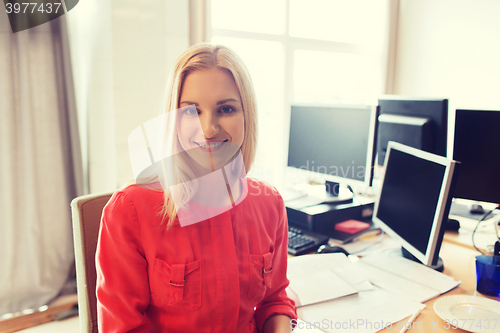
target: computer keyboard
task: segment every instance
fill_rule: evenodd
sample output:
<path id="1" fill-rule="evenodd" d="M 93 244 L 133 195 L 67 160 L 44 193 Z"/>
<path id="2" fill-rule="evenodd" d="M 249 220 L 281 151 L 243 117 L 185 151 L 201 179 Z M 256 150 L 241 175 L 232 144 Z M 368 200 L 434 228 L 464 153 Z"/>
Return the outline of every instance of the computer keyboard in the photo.
<path id="1" fill-rule="evenodd" d="M 288 253 L 295 256 L 304 254 L 316 251 L 321 245 L 328 243 L 329 237 L 296 227 L 290 226 L 288 228 Z"/>

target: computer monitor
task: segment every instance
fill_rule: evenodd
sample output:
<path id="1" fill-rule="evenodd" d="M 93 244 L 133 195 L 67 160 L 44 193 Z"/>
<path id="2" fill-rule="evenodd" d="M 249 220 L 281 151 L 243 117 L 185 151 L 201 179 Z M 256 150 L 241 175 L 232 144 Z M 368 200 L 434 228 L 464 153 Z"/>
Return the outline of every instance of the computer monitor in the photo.
<path id="1" fill-rule="evenodd" d="M 453 195 L 454 197 L 476 201 L 500 204 L 500 174 L 499 170 L 500 162 L 500 155 L 498 151 L 500 148 L 500 111 L 473 110 L 457 109 L 455 112 L 455 117 L 453 151 L 453 159 L 457 161 L 461 162 L 461 170 L 457 180 L 457 184 Z"/>
<path id="2" fill-rule="evenodd" d="M 383 164 L 387 147 L 389 141 L 395 141 L 416 148 L 442 156 L 446 156 L 447 150 L 448 99 L 419 99 L 411 97 L 389 95 L 379 99 L 378 136 L 377 142 L 378 164 Z"/>
<path id="3" fill-rule="evenodd" d="M 411 147 L 390 141 L 384 163 L 385 171 L 380 196 L 376 202 L 373 217 L 374 223 L 402 245 L 404 256 L 439 270 L 443 269 L 442 261 L 439 260 L 439 252 L 445 228 L 442 225 L 442 221 L 447 218 L 451 202 L 455 171 L 457 166 L 455 161 Z"/>
<path id="4" fill-rule="evenodd" d="M 288 156 L 288 166 L 326 175 L 324 179 L 357 187 L 360 185 L 364 188 L 371 185 L 374 157 L 374 142 L 376 126 L 377 112 L 376 106 L 360 105 L 337 105 L 327 106 L 293 105 L 291 109 L 290 130 Z"/>

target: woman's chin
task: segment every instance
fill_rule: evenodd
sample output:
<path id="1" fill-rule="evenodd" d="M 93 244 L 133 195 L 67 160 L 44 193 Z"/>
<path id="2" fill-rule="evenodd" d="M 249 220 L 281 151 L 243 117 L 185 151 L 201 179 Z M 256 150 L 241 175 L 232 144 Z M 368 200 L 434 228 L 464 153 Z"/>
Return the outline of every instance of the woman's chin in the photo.
<path id="1" fill-rule="evenodd" d="M 207 172 L 212 172 L 222 168 L 223 167 L 228 163 L 229 159 L 221 160 L 214 159 L 213 162 L 213 166 L 212 163 L 209 161 L 204 161 L 206 160 L 200 161 L 196 161 L 198 165 L 202 168 Z"/>

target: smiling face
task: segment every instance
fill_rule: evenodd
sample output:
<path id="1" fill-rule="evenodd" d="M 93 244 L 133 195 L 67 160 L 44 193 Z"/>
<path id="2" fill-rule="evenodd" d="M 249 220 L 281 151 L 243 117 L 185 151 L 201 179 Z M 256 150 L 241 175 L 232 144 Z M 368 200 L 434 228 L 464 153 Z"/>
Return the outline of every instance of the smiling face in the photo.
<path id="1" fill-rule="evenodd" d="M 196 168 L 203 173 L 216 170 L 227 164 L 242 145 L 244 136 L 244 114 L 239 91 L 231 74 L 227 70 L 216 68 L 197 70 L 187 75 L 183 83 L 179 105 L 179 141 L 182 147 L 197 164 Z"/>

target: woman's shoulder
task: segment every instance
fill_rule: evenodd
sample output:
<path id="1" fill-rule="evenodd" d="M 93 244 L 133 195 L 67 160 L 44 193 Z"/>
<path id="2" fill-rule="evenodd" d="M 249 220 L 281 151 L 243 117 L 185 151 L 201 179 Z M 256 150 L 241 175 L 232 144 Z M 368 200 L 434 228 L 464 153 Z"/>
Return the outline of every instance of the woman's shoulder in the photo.
<path id="1" fill-rule="evenodd" d="M 142 187 L 135 184 L 131 184 L 120 189 L 115 192 L 112 196 L 107 205 L 108 210 L 110 207 L 118 207 L 123 208 L 126 206 L 133 208 L 141 207 L 145 205 L 149 206 L 150 204 L 155 202 L 159 200 L 163 201 L 163 191 L 159 190 L 151 189 Z"/>
<path id="2" fill-rule="evenodd" d="M 272 185 L 265 181 L 256 179 L 255 178 L 247 177 L 248 194 L 254 196 L 273 197 L 279 200 L 282 200 L 281 196 L 276 188 Z"/>
<path id="3" fill-rule="evenodd" d="M 136 200 L 145 197 L 155 196 L 164 192 L 161 190 L 156 190 L 143 187 L 145 186 L 140 186 L 136 184 L 130 184 L 121 188 L 114 192 L 113 197 L 125 197 L 131 200 Z"/>
<path id="4" fill-rule="evenodd" d="M 256 215 L 264 216 L 264 221 L 274 221 L 277 223 L 282 220 L 283 215 L 286 214 L 284 201 L 276 188 L 272 185 L 265 181 L 247 177 L 248 191 L 246 203 L 241 209 L 247 209 L 258 210 L 260 213 Z M 272 223 L 268 226 L 275 225 Z"/>
<path id="5" fill-rule="evenodd" d="M 106 205 L 103 210 L 102 220 L 110 228 L 117 228 L 130 230 L 134 230 L 141 225 L 156 223 L 161 223 L 161 210 L 163 206 L 163 192 L 151 190 L 135 185 L 130 185 L 116 191 L 112 196 Z"/>

